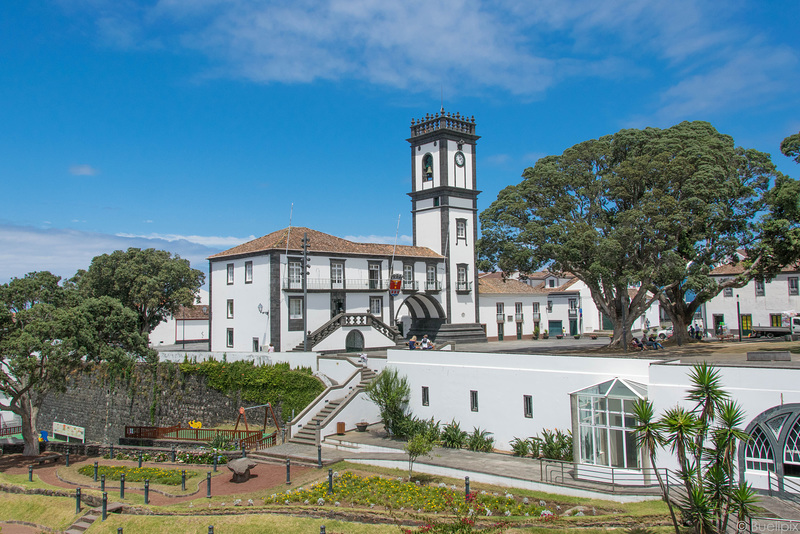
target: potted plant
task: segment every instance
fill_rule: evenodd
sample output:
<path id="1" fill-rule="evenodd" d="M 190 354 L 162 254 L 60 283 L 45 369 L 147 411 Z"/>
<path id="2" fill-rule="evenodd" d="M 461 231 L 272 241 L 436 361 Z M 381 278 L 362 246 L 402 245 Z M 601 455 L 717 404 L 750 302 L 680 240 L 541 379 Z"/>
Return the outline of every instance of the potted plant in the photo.
<path id="1" fill-rule="evenodd" d="M 536 326 L 533 331 L 533 339 L 536 340 L 539 338 L 540 331 L 538 326 Z"/>
<path id="2" fill-rule="evenodd" d="M 365 421 L 361 421 L 361 422 L 356 423 L 356 428 L 358 432 L 366 432 L 366 430 L 369 425 L 369 423 Z"/>
<path id="3" fill-rule="evenodd" d="M 572 337 L 577 340 L 581 338 L 581 335 L 580 334 L 576 334 Z"/>
<path id="4" fill-rule="evenodd" d="M 560 340 L 561 338 L 562 340 L 564 336 L 563 333 L 562 334 L 558 334 L 557 333 L 556 338 Z"/>
<path id="5" fill-rule="evenodd" d="M 548 339 L 549 337 L 549 333 L 547 329 L 545 329 L 542 337 L 544 338 L 542 339 Z"/>
<path id="6" fill-rule="evenodd" d="M 591 334 L 590 337 L 590 339 L 595 340 L 597 339 L 597 335 L 595 334 Z"/>

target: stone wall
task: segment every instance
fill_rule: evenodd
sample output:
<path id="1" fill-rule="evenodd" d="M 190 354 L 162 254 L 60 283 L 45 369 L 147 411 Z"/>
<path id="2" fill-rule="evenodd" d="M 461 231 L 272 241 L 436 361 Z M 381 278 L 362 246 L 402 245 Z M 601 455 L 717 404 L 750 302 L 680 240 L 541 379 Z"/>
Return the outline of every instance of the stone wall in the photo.
<path id="1" fill-rule="evenodd" d="M 206 427 L 236 422 L 239 406 L 252 407 L 253 403 L 243 402 L 239 394 L 225 395 L 206 386 L 206 377 L 195 375 L 183 375 L 177 365 L 167 366 L 161 365 L 159 369 L 154 389 L 152 373 L 143 366 L 138 366 L 130 380 L 111 378 L 102 368 L 91 373 L 78 373 L 71 376 L 66 393 L 50 393 L 43 403 L 37 419 L 37 429 L 51 432 L 53 421 L 84 427 L 87 441 L 103 443 L 118 443 L 119 438 L 124 437 L 124 426 L 171 426 L 179 423 L 187 427 L 190 420 L 200 421 Z M 246 412 L 249 425 L 259 427 L 263 425 L 264 409 L 253 409 Z M 280 406 L 274 406 L 276 416 L 281 420 Z M 244 429 L 242 420 L 239 429 Z"/>

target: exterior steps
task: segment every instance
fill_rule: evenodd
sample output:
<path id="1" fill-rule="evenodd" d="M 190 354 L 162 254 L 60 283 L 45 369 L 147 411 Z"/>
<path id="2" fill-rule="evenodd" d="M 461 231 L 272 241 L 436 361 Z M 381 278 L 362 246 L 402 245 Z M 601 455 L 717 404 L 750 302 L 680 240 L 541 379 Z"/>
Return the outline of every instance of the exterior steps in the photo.
<path id="1" fill-rule="evenodd" d="M 98 507 L 90 509 L 65 531 L 65 534 L 81 534 L 91 527 L 94 522 L 101 518 L 102 514 L 102 508 Z M 123 508 L 123 503 L 107 503 L 107 513 L 119 512 Z"/>
<path id="2" fill-rule="evenodd" d="M 367 367 L 361 367 L 361 379 L 357 386 L 346 396 L 326 403 L 324 407 L 319 410 L 316 415 L 287 441 L 293 443 L 317 446 L 317 436 L 318 430 L 321 430 L 323 422 L 346 400 L 362 392 L 372 380 L 376 377 L 376 373 Z M 324 438 L 320 435 L 320 441 Z"/>

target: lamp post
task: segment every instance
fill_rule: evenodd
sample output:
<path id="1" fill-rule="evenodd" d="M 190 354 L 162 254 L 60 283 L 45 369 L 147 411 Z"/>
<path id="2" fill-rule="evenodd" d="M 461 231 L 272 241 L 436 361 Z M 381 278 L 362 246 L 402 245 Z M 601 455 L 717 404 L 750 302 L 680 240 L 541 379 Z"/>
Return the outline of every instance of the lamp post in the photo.
<path id="1" fill-rule="evenodd" d="M 737 303 L 737 309 L 738 331 L 738 339 L 740 343 L 742 339 L 742 323 L 741 318 L 740 307 L 739 294 L 736 295 Z"/>
<path id="2" fill-rule="evenodd" d="M 265 315 L 266 315 L 267 325 L 268 327 L 269 315 L 269 311 L 264 311 L 264 307 L 260 302 L 258 305 L 258 310 L 260 314 Z M 267 332 L 265 330 L 265 334 L 263 339 L 265 344 L 266 340 L 266 334 Z M 262 342 L 262 346 L 263 348 L 263 344 Z"/>

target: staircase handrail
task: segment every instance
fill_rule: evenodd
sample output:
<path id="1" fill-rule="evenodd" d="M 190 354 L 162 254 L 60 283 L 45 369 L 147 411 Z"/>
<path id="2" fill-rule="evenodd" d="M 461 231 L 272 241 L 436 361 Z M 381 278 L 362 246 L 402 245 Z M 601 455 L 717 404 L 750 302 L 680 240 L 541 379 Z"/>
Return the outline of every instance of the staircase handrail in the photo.
<path id="1" fill-rule="evenodd" d="M 317 428 L 320 431 L 328 426 L 328 425 L 343 409 L 361 393 L 365 391 L 365 389 L 359 385 L 357 385 L 347 393 L 341 400 L 338 406 L 331 411 L 325 418 L 320 421 Z M 359 383 L 363 381 L 363 378 Z"/>
<path id="2" fill-rule="evenodd" d="M 343 326 L 370 326 L 389 339 L 393 342 L 397 341 L 401 334 L 397 329 L 384 323 L 380 318 L 370 313 L 339 313 L 308 335 L 309 348 L 312 348 L 337 330 Z"/>
<path id="3" fill-rule="evenodd" d="M 343 383 L 333 386 L 328 387 L 319 395 L 302 411 L 289 423 L 290 431 L 290 435 L 294 436 L 299 426 L 304 426 L 320 411 L 321 407 L 316 407 L 321 403 L 339 398 L 341 391 L 346 391 L 346 388 L 354 388 L 361 380 L 361 375 L 362 367 L 358 367 Z M 349 359 L 344 359 L 352 364 Z"/>

